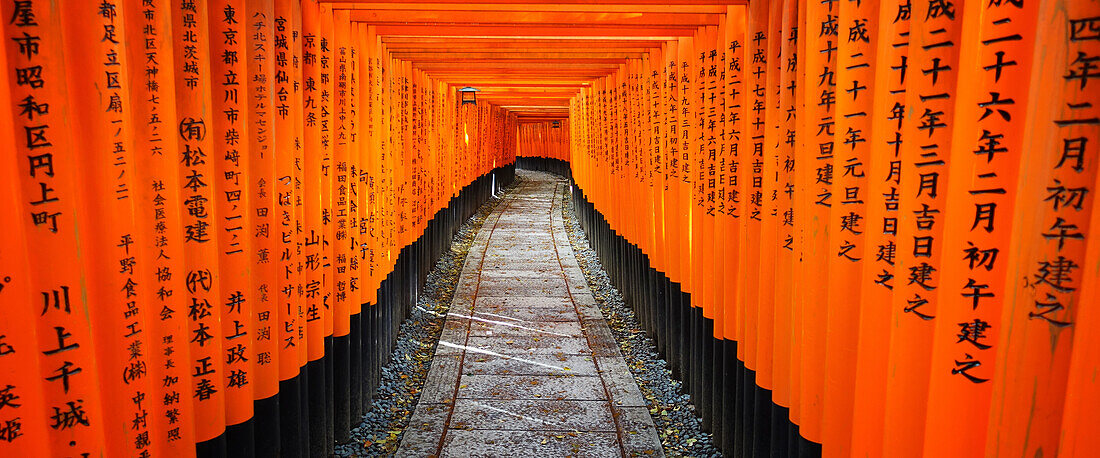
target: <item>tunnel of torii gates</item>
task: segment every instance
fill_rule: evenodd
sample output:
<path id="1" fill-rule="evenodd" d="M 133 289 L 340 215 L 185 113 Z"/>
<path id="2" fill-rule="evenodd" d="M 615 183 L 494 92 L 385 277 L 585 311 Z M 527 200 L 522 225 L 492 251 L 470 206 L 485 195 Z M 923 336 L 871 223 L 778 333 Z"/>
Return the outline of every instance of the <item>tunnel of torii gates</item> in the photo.
<path id="1" fill-rule="evenodd" d="M 593 1 L 437 3 L 269 0 L 2 0 L 0 190 L 0 456 L 315 456 L 328 454 L 368 408 L 401 323 L 431 267 L 466 217 L 514 178 L 516 161 L 571 177 L 573 208 L 608 271 L 679 378 L 720 448 L 731 456 L 1087 456 L 1100 447 L 1100 238 L 1096 194 L 1100 133 L 1100 3 L 1094 0 Z M 462 103 L 459 88 L 478 88 L 475 103 Z"/>

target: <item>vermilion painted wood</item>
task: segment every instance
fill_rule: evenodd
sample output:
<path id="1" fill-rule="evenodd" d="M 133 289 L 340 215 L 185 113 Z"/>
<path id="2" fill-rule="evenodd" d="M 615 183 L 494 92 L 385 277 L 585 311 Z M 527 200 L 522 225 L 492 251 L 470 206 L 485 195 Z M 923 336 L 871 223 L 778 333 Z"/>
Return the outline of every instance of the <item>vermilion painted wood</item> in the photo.
<path id="1" fill-rule="evenodd" d="M 21 401 L 22 436 L 0 437 L 36 454 L 123 453 L 144 426 L 114 434 L 142 383 L 113 387 L 124 352 L 117 330 L 123 319 L 146 316 L 143 357 L 165 363 L 149 367 L 150 380 L 179 379 L 179 422 L 170 422 L 162 405 L 148 426 L 153 451 L 184 456 L 250 414 L 251 398 L 268 399 L 308 361 L 324 358 L 324 337 L 351 333 L 350 316 L 374 310 L 378 287 L 435 214 L 469 182 L 522 154 L 568 160 L 574 182 L 617 235 L 649 256 L 650 265 L 691 296 L 675 320 L 698 310 L 715 322 L 714 336 L 701 336 L 692 320 L 674 333 L 736 341 L 740 380 L 738 421 L 785 411 L 810 451 L 818 441 L 828 456 L 1085 455 L 1098 424 L 1087 413 L 1096 362 L 1095 316 L 1085 307 L 1095 295 L 1095 163 L 1087 153 L 1095 146 L 1096 8 L 1081 2 L 875 2 L 581 1 L 429 1 L 210 0 L 196 3 L 153 2 L 152 13 L 118 5 L 119 16 L 75 6 L 62 12 L 13 1 L 2 6 L 9 102 L 4 148 L 16 159 L 2 169 L 14 179 L 20 231 L 5 235 L 1 263 L 27 284 L 5 283 L 0 297 L 17 294 L 34 332 L 5 328 L 0 339 L 0 369 L 22 397 L 1 396 L 0 432 Z M 96 314 L 122 292 L 103 288 L 126 274 L 106 269 L 107 234 L 129 228 L 166 254 L 139 266 L 144 310 L 117 317 Z M 112 115 L 94 110 L 115 87 L 93 86 L 104 63 L 89 60 L 116 43 L 80 39 L 110 20 L 122 20 L 128 100 L 118 133 L 98 127 Z M 717 399 L 695 359 L 673 347 L 695 402 Z M 67 394 L 54 377 L 63 361 L 77 362 L 98 386 L 74 385 Z M 79 398 L 90 425 L 55 427 L 55 409 Z M 246 209 L 248 260 L 236 262 L 232 215 Z M 205 210 L 213 217 L 211 246 L 183 241 Z M 196 400 L 203 358 L 217 365 L 212 399 Z M 970 265 L 970 245 L 1000 249 L 995 268 Z M 80 287 L 66 316 L 49 309 L 51 292 Z M 62 354 L 34 353 L 57 343 L 58 325 L 82 346 Z M 985 231 L 976 209 L 989 198 L 996 202 L 996 231 Z M 135 182 L 132 202 L 105 201 L 114 182 Z M 249 362 L 227 356 L 240 329 L 249 332 Z M 207 135 L 181 140 L 180 120 L 202 118 Z M 41 210 L 61 211 L 56 234 L 28 215 Z M 959 325 L 987 321 L 981 349 Z M 458 104 L 458 88 L 478 87 L 477 105 Z M 929 231 L 916 224 L 924 203 L 937 213 Z M 230 202 L 236 167 L 243 169 L 242 200 Z M 124 150 L 112 164 L 107 139 L 121 135 Z M 234 131 L 249 137 L 240 146 L 247 160 L 232 158 Z M 11 342 L 37 347 L 13 357 L 2 350 Z M 187 291 L 187 279 L 209 279 L 211 290 Z M 150 385 L 149 395 L 163 401 L 178 390 Z M 183 188 L 193 169 L 210 187 Z M 235 387 L 231 372 L 248 368 L 249 384 Z M 26 30 L 42 36 L 37 54 L 23 39 Z M 192 339 L 204 324 L 215 339 L 201 344 Z M 935 268 L 928 280 L 913 275 L 923 261 Z M 54 153 L 51 175 L 41 167 L 41 151 Z M 48 124 L 49 149 L 31 134 Z M 239 312 L 228 298 L 237 290 L 247 293 Z M 158 50 L 156 71 L 147 68 L 149 45 Z M 746 434 L 762 434 L 766 427 L 741 423 Z M 235 98 L 223 88 L 234 78 L 241 82 Z M 936 196 L 924 175 L 940 173 Z M 48 85 L 34 88 L 34 65 Z M 996 182 L 990 192 L 972 192 L 982 182 Z M 993 293 L 974 307 L 973 291 Z M 237 11 L 238 25 L 226 20 L 227 6 Z M 77 253 L 71 264 L 47 261 Z M 710 421 L 714 405 L 697 405 Z M 46 192 L 61 202 L 34 202 Z M 239 328 L 236 315 L 255 317 Z M 176 295 L 152 296 L 162 286 Z M 174 316 L 150 323 L 155 312 Z M 162 229 L 146 220 L 162 216 Z"/>

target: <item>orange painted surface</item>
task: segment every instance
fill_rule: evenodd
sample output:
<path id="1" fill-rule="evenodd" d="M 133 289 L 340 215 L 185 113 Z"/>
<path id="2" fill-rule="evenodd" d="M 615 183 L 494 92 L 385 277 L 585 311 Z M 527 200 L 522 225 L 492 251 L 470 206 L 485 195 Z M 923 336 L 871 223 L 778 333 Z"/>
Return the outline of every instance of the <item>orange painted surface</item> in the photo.
<path id="1" fill-rule="evenodd" d="M 28 253 L 29 295 L 22 303 L 24 314 L 33 313 L 37 340 L 32 347 L 23 349 L 30 357 L 36 356 L 43 403 L 26 405 L 40 412 L 26 417 L 44 419 L 48 428 L 43 439 L 50 453 L 99 454 L 105 451 L 105 419 L 101 405 L 102 394 L 95 388 L 98 375 L 93 331 L 84 286 L 84 273 L 80 262 L 56 262 L 73 258 L 78 251 L 78 180 L 77 153 L 72 149 L 73 133 L 64 128 L 70 121 L 66 87 L 67 71 L 60 13 L 41 3 L 18 9 L 16 4 L 5 3 L 0 11 L 12 20 L 4 23 L 5 69 L 4 83 L 7 87 L 10 114 L 6 115 L 11 133 L 3 137 L 10 144 L 4 150 L 18 176 L 16 198 L 19 202 L 17 223 L 22 225 Z M 75 414 L 86 421 L 59 423 L 50 420 L 58 412 Z M 34 48 L 27 43 L 25 34 L 39 38 Z"/>
<path id="2" fill-rule="evenodd" d="M 768 19 L 770 11 L 765 4 L 753 4 L 747 8 L 744 74 L 745 82 L 745 115 L 746 131 L 741 148 L 743 158 L 741 162 L 741 193 L 745 208 L 742 214 L 740 267 L 744 275 L 738 288 L 738 321 L 741 332 L 738 348 L 738 356 L 751 371 L 756 369 L 759 294 L 760 280 L 759 260 L 762 247 L 759 242 L 764 210 L 763 172 L 765 141 L 768 45 L 769 40 Z"/>
<path id="3" fill-rule="evenodd" d="M 275 127 L 278 111 L 276 104 L 274 31 L 276 26 L 274 4 L 249 2 L 245 10 L 246 49 L 251 50 L 251 58 L 245 60 L 248 116 L 248 150 L 250 154 L 247 173 L 251 226 L 248 232 L 251 248 L 251 280 L 254 339 L 252 353 L 254 357 L 252 380 L 254 399 L 266 399 L 278 393 L 281 379 L 278 356 L 283 342 L 280 338 L 280 303 L 278 258 L 281 254 L 280 218 L 275 174 L 277 153 Z"/>
<path id="4" fill-rule="evenodd" d="M 1012 128 L 1012 120 L 1024 115 L 1029 98 L 1028 81 L 1030 77 L 1038 3 L 1025 4 L 1022 8 L 1005 9 L 980 3 L 967 5 L 964 42 L 981 44 L 964 48 L 960 63 L 959 80 L 969 82 L 973 90 L 959 91 L 953 144 L 973 153 L 952 156 L 943 242 L 946 255 L 941 261 L 944 282 L 940 290 L 932 347 L 926 428 L 924 446 L 927 454 L 961 453 L 969 455 L 984 453 L 993 385 L 987 382 L 991 373 L 980 365 L 970 369 L 960 366 L 959 361 L 985 361 L 994 357 L 998 344 L 996 331 L 1007 324 L 1001 317 L 1008 283 L 1006 263 L 991 258 L 993 254 L 1007 253 L 1011 245 L 1013 212 L 1007 211 L 1017 198 L 1019 163 L 1004 155 L 982 152 L 991 136 L 1000 135 L 1002 147 L 1010 151 L 1021 151 L 1024 130 Z M 997 56 L 1010 56 L 1017 62 L 1012 68 L 987 67 L 981 62 L 996 62 Z M 949 405 L 964 401 L 975 408 L 960 412 Z M 991 105 L 993 97 L 1014 101 L 1011 105 Z M 1021 40 L 999 41 L 998 37 L 1019 35 Z"/>
<path id="5" fill-rule="evenodd" d="M 1100 423 L 1090 411 L 1090 407 L 1100 402 L 1100 378 L 1096 377 L 1100 366 L 1100 323 L 1096 308 L 1082 307 L 1077 313 L 1076 318 L 1078 326 L 1074 336 L 1074 347 L 1070 363 L 1059 445 L 1060 456 L 1083 457 L 1092 453 L 1100 443 Z M 1094 238 L 1088 245 L 1082 272 L 1081 304 L 1092 304 L 1098 302 L 1097 289 L 1100 284 L 1098 277 L 1100 264 L 1100 245 Z M 1100 212 L 1093 211 L 1090 224 L 1095 228 L 1100 222 Z"/>
<path id="6" fill-rule="evenodd" d="M 1006 251 L 1007 287 L 999 329 L 988 329 L 998 342 L 990 373 L 992 393 L 985 447 L 985 454 L 1027 455 L 1058 453 L 1067 400 L 1067 382 L 1076 350 L 1077 330 L 1088 334 L 1096 330 L 1078 322 L 1078 313 L 1093 306 L 1084 295 L 1087 283 L 1095 281 L 1095 261 L 1088 261 L 1086 247 L 1095 240 L 1095 188 L 1098 163 L 1085 152 L 1100 141 L 1097 123 L 1100 107 L 1095 78 L 1088 77 L 1081 66 L 1100 51 L 1091 26 L 1100 12 L 1095 4 L 1076 2 L 1051 2 L 1038 4 L 1036 46 L 1050 47 L 1050 52 L 1036 53 L 1027 88 L 1036 95 L 1028 100 L 1025 118 L 1020 120 L 1023 152 L 1041 151 L 1046 154 L 1021 154 L 1012 236 Z M 1096 429 L 1096 416 L 1086 420 L 1075 418 L 1068 427 Z M 1025 81 L 1027 76 L 1008 75 Z"/>
<path id="7" fill-rule="evenodd" d="M 745 50 L 744 8 L 731 7 L 728 14 L 727 38 L 723 47 L 726 58 L 725 68 L 727 81 L 725 122 L 727 151 L 723 173 L 724 210 L 720 218 L 717 237 L 725 244 L 722 261 L 726 265 L 721 280 L 721 307 L 723 311 L 723 336 L 728 340 L 736 340 L 741 335 L 737 320 L 742 267 L 739 262 L 742 247 L 740 234 L 745 213 L 745 194 L 740 185 L 745 181 L 742 172 L 746 165 L 744 158 L 747 154 L 742 141 L 746 134 L 745 112 L 745 78 L 742 70 L 746 67 Z"/>
<path id="8" fill-rule="evenodd" d="M 22 453 L 46 456 L 50 446 L 45 411 L 36 407 L 44 404 L 43 388 L 38 379 L 41 370 L 37 356 L 32 350 L 37 344 L 36 327 L 24 325 L 35 320 L 31 307 L 14 307 L 8 311 L 8 319 L 0 324 L 0 335 L 4 336 L 0 342 L 0 375 L 6 382 L 3 389 L 10 402 L 6 403 L 0 422 L 4 427 L 0 449 L 0 453 L 7 455 Z M 6 237 L 0 237 L 0 296 L 0 301 L 9 304 L 30 304 L 33 299 L 24 226 L 15 224 Z M 4 144 L 0 149 L 4 159 L 0 164 L 0 178 L 5 184 L 0 196 L 0 210 L 5 221 L 16 221 L 22 218 L 18 191 L 20 173 L 14 144 Z M 0 129 L 6 133 L 14 132 L 14 122 L 11 111 L 0 112 Z M 9 89 L 0 87 L 0 105 L 6 106 L 11 103 Z M 5 48 L 0 48 L 0 68 L 9 68 Z"/>
<path id="9" fill-rule="evenodd" d="M 248 21 L 244 0 L 212 0 L 209 5 L 212 10 L 222 12 L 220 19 L 209 24 L 211 54 L 219 58 L 210 58 L 212 114 L 213 118 L 210 135 L 218 139 L 213 152 L 215 200 L 219 219 L 217 223 L 220 279 L 222 298 L 219 302 L 224 306 L 221 322 L 225 366 L 223 378 L 226 389 L 227 425 L 235 425 L 251 419 L 253 414 L 254 386 L 252 382 L 256 332 L 253 323 L 253 305 L 256 301 L 251 282 L 252 254 L 251 240 L 248 233 L 253 225 L 247 179 L 251 154 L 246 134 L 250 123 L 246 82 L 247 63 L 239 57 L 246 54 L 245 42 L 234 37 L 246 34 L 245 27 Z"/>
<path id="10" fill-rule="evenodd" d="M 895 267 L 884 426 L 884 453 L 888 456 L 920 456 L 923 443 L 933 333 L 940 289 L 947 281 L 941 259 L 960 255 L 943 251 L 947 197 L 952 194 L 949 171 L 955 154 L 952 148 L 952 131 L 957 125 L 955 120 L 956 94 L 954 90 L 959 76 L 960 48 L 965 34 L 963 6 L 960 1 L 951 12 L 931 5 L 922 5 L 912 13 L 918 17 L 929 16 L 927 21 L 910 21 L 908 64 L 910 69 L 921 68 L 921 72 L 912 71 L 907 74 L 905 106 L 908 114 L 902 122 L 901 166 Z"/>
<path id="11" fill-rule="evenodd" d="M 878 229 L 867 217 L 867 203 L 877 196 L 868 192 L 868 174 L 873 161 L 874 150 L 870 142 L 873 121 L 879 108 L 873 104 L 875 71 L 878 67 L 874 52 L 879 42 L 877 22 L 879 7 L 877 2 L 840 3 L 838 23 L 863 25 L 858 28 L 849 28 L 849 39 L 837 41 L 837 69 L 846 69 L 837 75 L 833 153 L 833 201 L 829 219 L 827 309 L 824 389 L 830 395 L 825 397 L 823 411 L 823 456 L 839 457 L 851 455 L 852 430 L 859 323 L 861 284 L 863 264 L 872 251 L 867 249 L 864 235 Z"/>
<path id="12" fill-rule="evenodd" d="M 798 4 L 788 0 L 781 11 L 779 35 L 787 38 L 780 41 L 779 59 L 775 66 L 779 75 L 777 82 L 778 99 L 774 108 L 776 112 L 772 119 L 774 132 L 771 137 L 776 149 L 774 167 L 776 182 L 773 188 L 775 236 L 773 243 L 775 248 L 774 276 L 771 289 L 774 301 L 772 325 L 773 339 L 772 361 L 773 381 L 771 387 L 773 394 L 773 402 L 784 407 L 791 408 L 793 329 L 793 290 L 781 280 L 790 278 L 797 259 L 795 252 L 795 222 L 794 189 L 796 161 L 795 155 L 799 94 L 799 74 L 797 36 Z"/>
<path id="13" fill-rule="evenodd" d="M 830 456 L 1090 456 L 1100 435 L 1095 413 L 1098 350 L 1096 210 L 1100 9 L 1085 1 L 641 2 L 362 2 L 315 0 L 231 0 L 59 3 L 36 0 L 0 3 L 3 33 L 0 135 L 0 214 L 9 227 L 0 237 L 0 455 L 192 455 L 195 445 L 253 417 L 253 400 L 270 398 L 308 362 L 326 358 L 324 338 L 350 336 L 353 317 L 371 308 L 399 256 L 468 183 L 523 156 L 568 162 L 574 182 L 618 235 L 639 248 L 715 325 L 712 338 L 737 342 L 738 357 L 802 435 Z M 457 90 L 478 87 L 478 104 L 460 104 Z"/>
<path id="14" fill-rule="evenodd" d="M 790 55 L 782 55 L 783 44 L 788 42 L 782 37 L 790 36 L 789 26 L 784 34 L 784 20 L 790 20 L 790 14 L 786 11 L 788 6 L 793 6 L 793 2 L 774 2 L 769 5 L 767 33 L 772 39 L 767 42 L 765 53 L 770 58 L 764 64 L 768 76 L 761 81 L 765 86 L 763 119 L 764 123 L 763 152 L 760 158 L 761 180 L 760 204 L 762 208 L 758 242 L 759 258 L 758 263 L 749 267 L 759 271 L 759 280 L 755 304 L 749 303 L 749 307 L 755 308 L 757 315 L 757 332 L 755 378 L 756 385 L 769 390 L 774 387 L 772 374 L 775 362 L 773 358 L 776 310 L 777 274 L 778 257 L 782 248 L 779 233 L 786 210 L 779 197 L 786 185 L 789 145 L 780 148 L 780 138 L 786 138 L 784 129 L 780 131 L 790 121 L 781 105 L 781 97 L 784 92 L 783 78 L 791 76 L 782 72 Z"/>
<path id="15" fill-rule="evenodd" d="M 308 361 L 315 361 L 324 356 L 325 321 L 330 309 L 330 287 L 326 289 L 326 283 L 331 280 L 331 274 L 325 266 L 331 261 L 326 258 L 324 250 L 326 245 L 333 242 L 326 237 L 325 224 L 322 219 L 322 205 L 327 210 L 331 205 L 324 191 L 323 180 L 331 161 L 331 144 L 324 141 L 325 117 L 332 115 L 326 100 L 330 100 L 331 92 L 325 94 L 322 64 L 323 52 L 322 46 L 320 7 L 315 1 L 305 1 L 301 3 L 302 25 L 301 47 L 303 130 L 302 144 L 303 148 L 301 165 L 303 178 L 302 195 L 304 218 L 302 231 L 304 307 L 307 355 Z"/>
<path id="16" fill-rule="evenodd" d="M 77 218 L 78 238 L 85 275 L 84 293 L 88 299 L 92 337 L 96 342 L 96 375 L 100 386 L 110 387 L 100 391 L 104 405 L 103 420 L 107 454 L 156 454 L 160 443 L 138 439 L 143 435 L 160 436 L 144 418 L 153 401 L 147 398 L 154 384 L 148 374 L 151 341 L 148 337 L 150 311 L 140 300 L 145 297 L 137 266 L 147 242 L 139 237 L 135 217 L 136 177 L 132 122 L 127 109 L 130 105 L 130 83 L 127 73 L 128 61 L 121 43 L 126 43 L 124 16 L 98 16 L 90 22 L 87 16 L 95 10 L 74 4 L 62 4 L 61 24 L 65 31 L 68 104 L 74 143 L 77 169 L 82 171 L 78 179 L 77 204 L 83 211 Z M 134 418 L 139 420 L 125 431 L 115 430 L 114 425 L 129 424 Z M 56 333 L 60 342 L 66 333 Z M 102 159 L 110 158 L 109 167 Z"/>
<path id="17" fill-rule="evenodd" d="M 345 11 L 335 11 L 333 15 L 333 27 L 331 49 L 333 114 L 331 137 L 333 148 L 332 190 L 333 236 L 333 290 L 332 301 L 334 337 L 348 336 L 350 332 L 350 318 L 353 306 L 357 306 L 356 311 L 362 310 L 357 289 L 362 264 L 359 246 L 362 240 L 359 229 L 360 193 L 366 192 L 359 180 L 360 173 L 365 173 L 359 157 L 359 152 L 351 143 L 352 126 L 351 79 L 354 62 L 351 57 L 355 52 L 351 44 L 351 24 Z"/>
<path id="18" fill-rule="evenodd" d="M 858 456 L 882 456 L 887 372 L 892 310 L 882 305 L 891 303 L 896 282 L 895 271 L 897 249 L 896 232 L 884 229 L 897 222 L 900 193 L 900 150 L 903 138 L 901 133 L 905 102 L 906 86 L 909 76 L 907 54 L 908 18 L 897 14 L 901 1 L 879 4 L 879 14 L 867 16 L 868 25 L 875 20 L 878 32 L 874 39 L 878 45 L 873 56 L 877 66 L 889 66 L 874 72 L 873 86 L 869 86 L 873 108 L 869 140 L 872 156 L 867 169 L 866 227 L 860 287 L 859 318 L 853 393 L 852 454 Z"/>
<path id="19" fill-rule="evenodd" d="M 569 161 L 569 132 L 570 125 L 567 117 L 565 119 L 558 120 L 520 123 L 517 130 L 517 156 L 526 157 L 541 157 Z"/>
<path id="20" fill-rule="evenodd" d="M 276 298 L 278 320 L 276 328 L 279 352 L 277 357 L 280 381 L 288 380 L 298 375 L 300 363 L 298 346 L 305 346 L 298 331 L 301 312 L 297 292 L 300 287 L 298 259 L 301 255 L 297 243 L 297 228 L 299 221 L 294 207 L 297 196 L 294 173 L 296 162 L 293 150 L 298 143 L 295 133 L 295 111 L 300 105 L 294 96 L 295 80 L 292 34 L 291 1 L 280 0 L 275 3 L 272 17 L 274 69 L 273 94 L 274 118 L 274 180 L 272 192 L 275 197 L 275 223 L 272 229 L 279 244 L 273 260 L 277 265 L 277 279 L 273 293 Z"/>
<path id="21" fill-rule="evenodd" d="M 209 59 L 211 19 L 205 14 L 207 2 L 199 1 L 192 5 L 171 5 L 173 53 L 176 57 L 172 71 L 176 92 L 176 112 L 170 124 L 178 145 L 180 159 L 177 163 L 180 189 L 179 194 L 183 229 L 184 271 L 180 273 L 184 278 L 184 306 L 178 313 L 186 311 L 190 358 L 184 366 L 191 369 L 191 389 L 181 391 L 181 396 L 190 398 L 195 410 L 194 420 L 196 441 L 208 440 L 223 434 L 226 423 L 226 375 L 223 342 L 219 338 L 224 308 L 220 282 L 218 218 L 225 217 L 217 212 L 214 161 L 208 156 L 214 149 L 214 114 L 212 108 L 212 77 Z"/>
<path id="22" fill-rule="evenodd" d="M 175 96 L 175 81 L 168 69 L 173 68 L 172 36 L 157 31 L 170 29 L 171 11 L 167 1 L 151 2 L 147 14 L 131 9 L 125 10 L 126 30 L 130 37 L 141 36 L 146 45 L 141 48 L 127 47 L 129 62 L 136 176 L 135 181 L 135 218 L 139 240 L 146 240 L 146 251 L 137 265 L 142 271 L 140 285 L 145 285 L 144 301 L 149 311 L 149 353 L 166 355 L 158 363 L 149 365 L 149 378 L 157 381 L 148 398 L 161 400 L 162 409 L 154 412 L 149 421 L 157 435 L 150 435 L 150 440 L 159 443 L 161 453 L 182 456 L 194 455 L 195 429 L 193 422 L 194 408 L 186 394 L 191 391 L 188 341 L 192 338 L 188 323 L 186 291 L 184 268 L 184 234 L 168 229 L 181 227 L 182 218 L 180 177 L 176 167 L 180 152 L 175 129 L 169 128 L 176 109 Z M 155 63 L 147 61 L 150 54 L 157 58 Z"/>

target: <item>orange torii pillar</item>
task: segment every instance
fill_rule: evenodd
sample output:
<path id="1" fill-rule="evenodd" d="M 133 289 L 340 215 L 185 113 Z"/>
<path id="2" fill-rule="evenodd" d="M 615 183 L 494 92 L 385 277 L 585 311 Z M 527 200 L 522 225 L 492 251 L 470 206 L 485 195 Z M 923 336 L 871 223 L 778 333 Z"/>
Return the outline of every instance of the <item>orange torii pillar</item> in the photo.
<path id="1" fill-rule="evenodd" d="M 352 160 L 352 150 L 349 140 L 349 65 L 352 52 L 349 13 L 345 10 L 333 12 L 333 29 L 329 44 L 332 54 L 331 63 L 333 70 L 331 95 L 333 99 L 331 138 L 333 149 L 332 215 L 334 228 L 332 241 L 333 291 L 332 301 L 333 331 L 332 355 L 333 363 L 333 423 L 334 439 L 339 442 L 347 441 L 353 418 L 359 418 L 362 410 L 354 407 L 361 402 L 360 374 L 353 350 L 359 348 L 358 331 L 359 313 L 352 313 L 352 305 L 358 302 L 358 295 L 352 289 L 351 278 L 359 274 L 358 243 L 360 239 L 358 219 L 359 160 Z"/>
<path id="2" fill-rule="evenodd" d="M 273 2 L 248 2 L 243 17 L 246 51 L 243 59 L 248 123 L 247 133 L 249 157 L 247 177 L 249 197 L 251 266 L 250 271 L 254 336 L 252 352 L 254 409 L 254 443 L 257 456 L 277 454 L 280 450 L 280 402 L 281 398 L 279 357 L 282 342 L 279 336 L 280 323 L 277 260 L 281 253 L 279 208 L 275 177 L 277 151 L 275 129 L 279 114 L 276 105 L 275 11 Z"/>
<path id="3" fill-rule="evenodd" d="M 254 453 L 254 375 L 253 364 L 256 336 L 252 307 L 256 301 L 250 274 L 253 265 L 250 230 L 253 225 L 247 176 L 251 154 L 247 133 L 250 122 L 246 81 L 247 67 L 245 42 L 237 38 L 244 35 L 247 21 L 245 2 L 240 0 L 211 0 L 207 8 L 220 13 L 209 25 L 212 116 L 210 134 L 216 140 L 211 155 L 216 177 L 213 181 L 219 219 L 216 225 L 219 235 L 219 264 L 223 312 L 222 318 L 223 360 L 225 367 L 223 377 L 226 394 L 226 431 L 227 453 L 231 455 L 248 455 Z"/>
<path id="4" fill-rule="evenodd" d="M 39 360 L 34 350 L 38 347 L 37 326 L 27 324 L 37 322 L 33 307 L 13 307 L 0 327 L 0 376 L 6 381 L 2 389 L 5 400 L 5 411 L 0 414 L 0 453 L 7 455 L 26 453 L 37 455 L 49 455 L 51 444 L 46 410 L 40 407 L 46 405 L 43 386 L 40 382 L 41 370 Z M 5 303 L 34 304 L 34 298 L 25 225 L 15 223 L 5 237 L 0 237 L 0 298 Z M 5 143 L 0 149 L 0 178 L 6 183 L 0 191 L 0 214 L 5 221 L 18 221 L 25 218 L 25 209 L 20 201 L 21 167 L 16 145 Z M 0 128 L 7 132 L 15 131 L 13 112 L 5 110 L 0 113 Z M 6 107 L 11 106 L 9 87 L 5 85 L 0 91 L 0 104 Z M 6 47 L 0 47 L 0 67 L 9 70 Z"/>

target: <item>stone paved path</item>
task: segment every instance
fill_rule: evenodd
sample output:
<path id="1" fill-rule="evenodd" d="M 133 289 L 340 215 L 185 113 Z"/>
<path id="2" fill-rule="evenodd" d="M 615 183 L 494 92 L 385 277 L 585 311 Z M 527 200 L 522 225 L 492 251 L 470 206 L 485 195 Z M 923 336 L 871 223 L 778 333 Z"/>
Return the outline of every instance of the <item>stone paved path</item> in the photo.
<path id="1" fill-rule="evenodd" d="M 398 451 L 399 456 L 509 457 L 618 456 L 662 456 L 660 441 L 638 387 L 629 372 L 575 258 L 562 222 L 562 188 L 569 184 L 555 176 L 538 172 L 520 172 L 522 181 L 489 216 L 470 249 L 425 386 Z"/>

